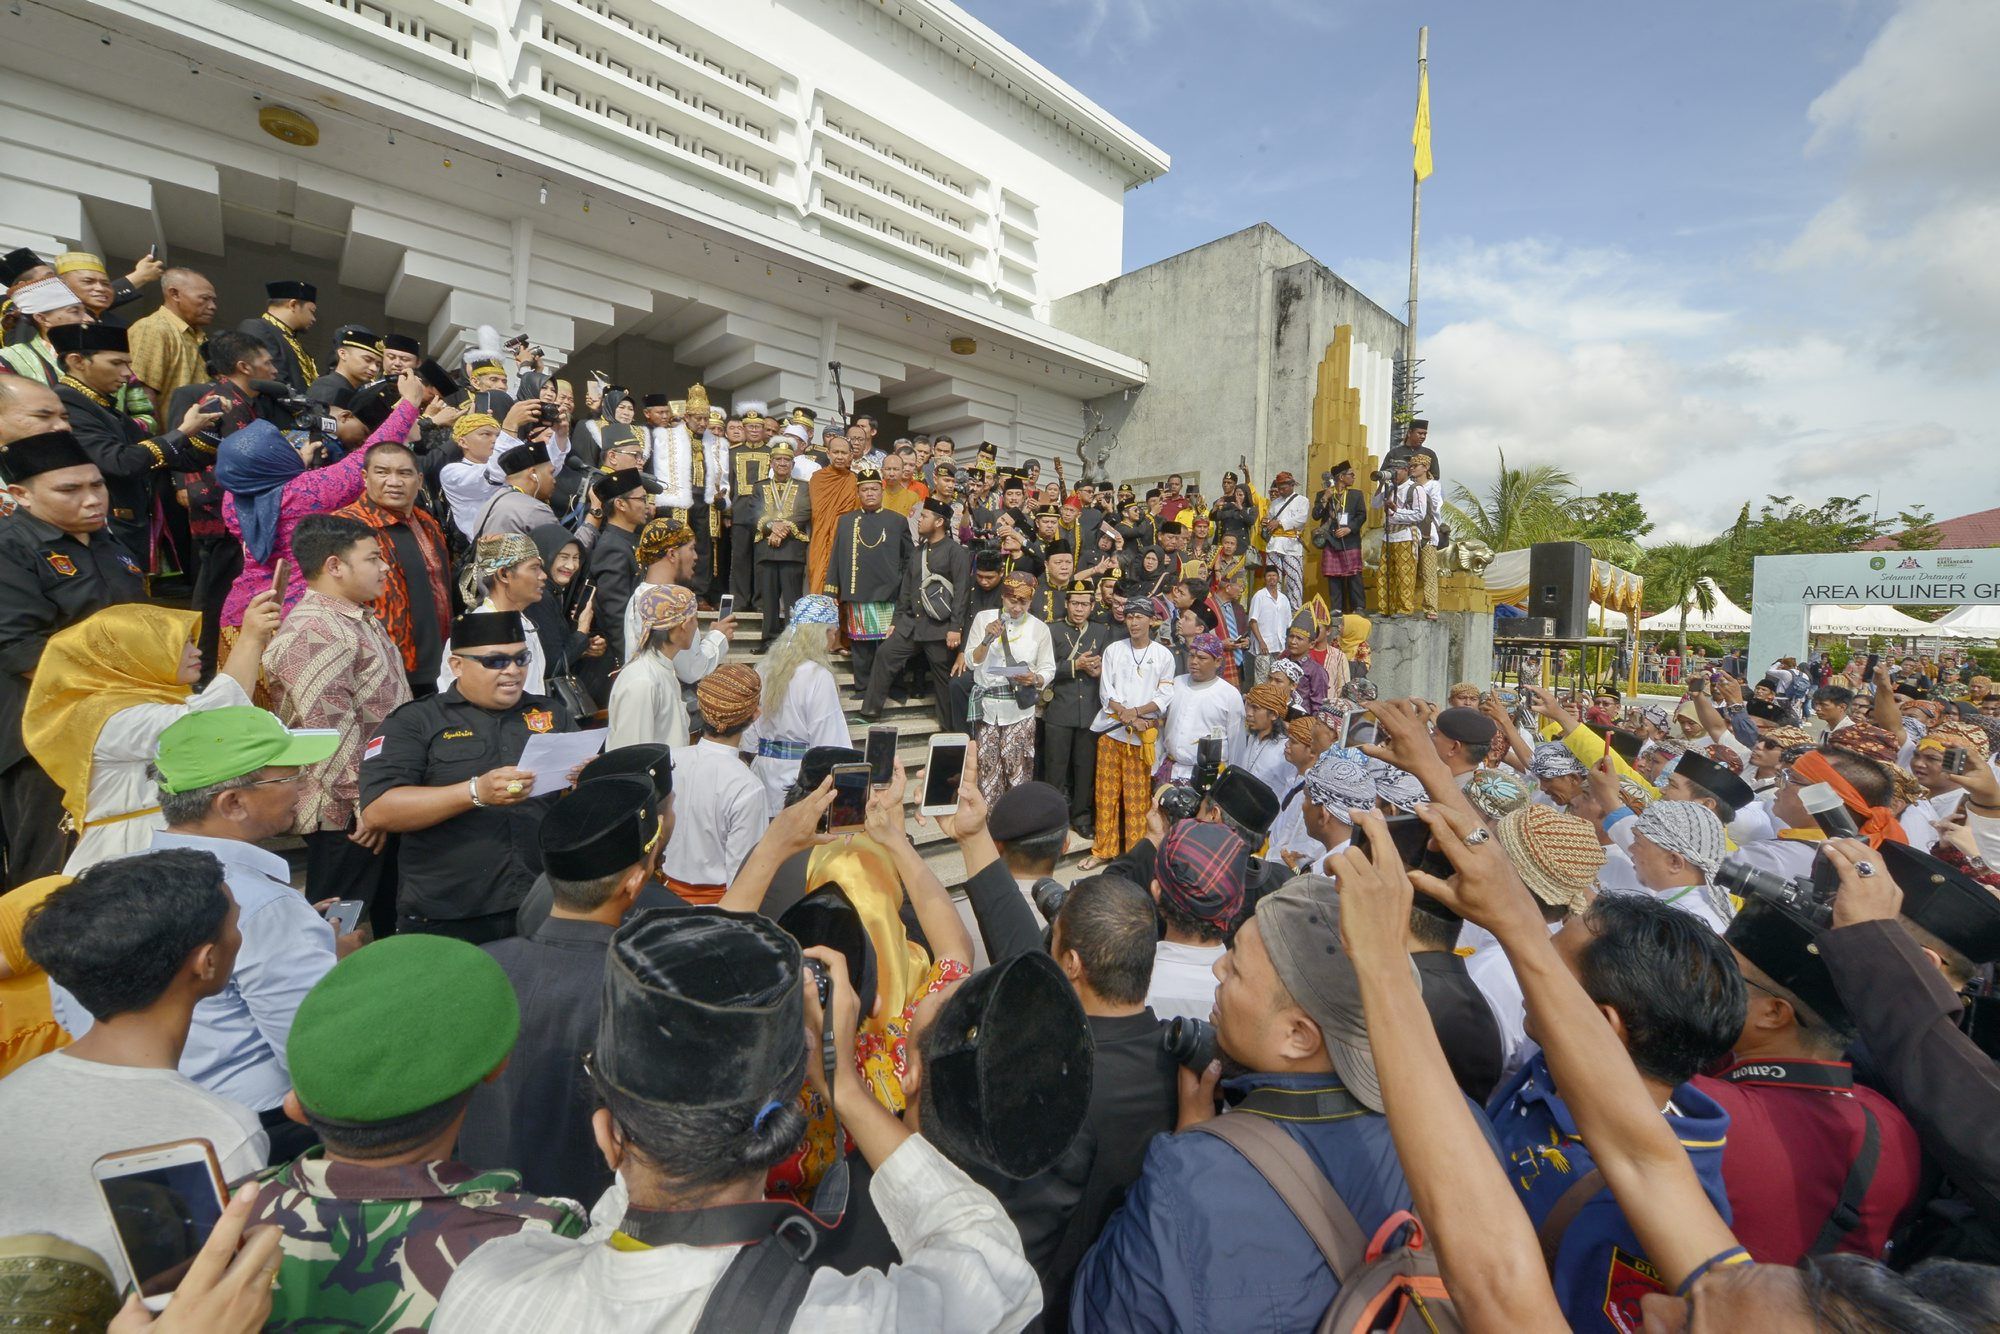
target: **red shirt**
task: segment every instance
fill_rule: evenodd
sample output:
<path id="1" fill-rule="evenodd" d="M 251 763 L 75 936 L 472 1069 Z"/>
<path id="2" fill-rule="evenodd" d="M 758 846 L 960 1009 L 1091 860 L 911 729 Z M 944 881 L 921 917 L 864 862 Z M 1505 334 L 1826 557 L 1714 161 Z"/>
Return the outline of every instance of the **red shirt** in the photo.
<path id="1" fill-rule="evenodd" d="M 1184 512 L 1192 508 L 1191 503 L 1185 496 L 1170 496 L 1162 498 L 1158 517 L 1163 521 L 1176 519 Z"/>
<path id="2" fill-rule="evenodd" d="M 1756 1262 L 1791 1266 L 1805 1255 L 1832 1214 L 1850 1168 L 1860 1154 L 1864 1132 L 1863 1107 L 1874 1115 L 1879 1135 L 1879 1158 L 1856 1225 L 1835 1249 L 1880 1258 L 1889 1237 L 1917 1207 L 1921 1167 L 1918 1137 L 1903 1114 L 1879 1092 L 1853 1084 L 1851 1067 L 1843 1062 L 1750 1060 L 1737 1062 L 1713 1076 L 1699 1076 L 1692 1082 L 1730 1115 L 1723 1165 L 1725 1186 L 1732 1211 L 1731 1229 Z"/>

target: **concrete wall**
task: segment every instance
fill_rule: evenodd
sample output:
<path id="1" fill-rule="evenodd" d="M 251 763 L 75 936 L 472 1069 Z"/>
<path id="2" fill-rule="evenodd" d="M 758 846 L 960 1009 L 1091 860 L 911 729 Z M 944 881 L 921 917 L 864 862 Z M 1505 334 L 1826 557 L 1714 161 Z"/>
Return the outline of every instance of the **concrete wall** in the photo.
<path id="1" fill-rule="evenodd" d="M 1109 468 L 1118 477 L 1181 472 L 1215 494 L 1221 473 L 1246 455 L 1259 487 L 1280 469 L 1303 470 L 1319 365 L 1338 325 L 1352 324 L 1355 340 L 1380 354 L 1400 346 L 1402 324 L 1268 224 L 1261 224 L 1060 299 L 1051 307 L 1050 322 L 1058 328 L 1142 359 L 1149 365 L 1148 385 L 1094 402 L 1119 440 Z M 1372 412 L 1386 420 L 1386 406 L 1368 402 L 1386 391 L 1386 380 L 1377 392 L 1364 387 L 1364 421 Z"/>

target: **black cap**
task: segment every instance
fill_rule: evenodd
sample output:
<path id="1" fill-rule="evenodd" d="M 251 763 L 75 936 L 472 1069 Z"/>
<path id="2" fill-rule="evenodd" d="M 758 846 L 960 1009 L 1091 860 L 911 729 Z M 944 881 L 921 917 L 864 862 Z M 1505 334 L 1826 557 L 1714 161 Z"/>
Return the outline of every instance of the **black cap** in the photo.
<path id="1" fill-rule="evenodd" d="M 347 324 L 338 328 L 334 335 L 334 346 L 336 351 L 342 347 L 352 347 L 362 350 L 379 353 L 382 349 L 382 341 L 380 337 L 365 326 L 357 324 Z"/>
<path id="2" fill-rule="evenodd" d="M 453 375 L 434 359 L 424 359 L 417 368 L 417 373 L 426 384 L 440 395 L 447 397 L 458 393 L 462 386 Z"/>
<path id="3" fill-rule="evenodd" d="M 919 1096 L 924 1137 L 961 1168 L 990 1170 L 1019 1181 L 1045 1171 L 1072 1145 L 1088 1111 L 1093 1085 L 1094 1044 L 1077 995 L 1054 960 L 1044 952 L 1032 950 L 971 975 L 944 1003 L 922 1045 L 924 1066 Z"/>
<path id="4" fill-rule="evenodd" d="M 673 792 L 673 767 L 670 747 L 656 743 L 633 743 L 607 750 L 587 761 L 578 773 L 577 782 L 579 786 L 602 779 L 637 776 L 646 778 L 652 785 L 656 804 L 664 802 Z"/>
<path id="5" fill-rule="evenodd" d="M 551 878 L 573 882 L 595 880 L 623 872 L 645 860 L 660 831 L 659 807 L 650 782 L 642 776 L 625 775 L 603 778 L 579 787 L 556 803 L 543 820 L 537 832 L 544 868 Z"/>
<path id="6" fill-rule="evenodd" d="M 1849 1017 L 1815 941 L 1820 929 L 1814 921 L 1774 901 L 1753 894 L 1745 896 L 1742 906 L 1723 935 L 1734 949 L 1776 983 L 1790 991 L 1832 1025 L 1848 1027 Z"/>
<path id="7" fill-rule="evenodd" d="M 1265 782 L 1247 770 L 1231 766 L 1223 769 L 1208 794 L 1210 800 L 1241 827 L 1257 834 L 1267 834 L 1280 812 L 1281 804 L 1278 796 Z"/>
<path id="8" fill-rule="evenodd" d="M 266 284 L 267 299 L 273 302 L 284 300 L 297 300 L 307 302 L 317 302 L 317 288 L 312 284 L 301 281 L 275 281 Z"/>
<path id="9" fill-rule="evenodd" d="M 92 465 L 96 462 L 83 450 L 71 431 L 63 430 L 36 434 L 14 441 L 0 449 L 0 471 L 9 483 L 19 484 L 41 474 L 65 468 Z"/>
<path id="10" fill-rule="evenodd" d="M 1070 813 L 1069 803 L 1059 790 L 1046 782 L 1032 781 L 1008 789 L 992 804 L 988 820 L 988 832 L 995 841 L 1007 842 L 1049 835 L 1067 829 Z"/>
<path id="11" fill-rule="evenodd" d="M 1749 716 L 1784 725 L 1790 721 L 1790 715 L 1783 707 L 1775 702 L 1752 698 L 1744 704 L 1745 711 Z"/>
<path id="12" fill-rule="evenodd" d="M 1742 810 L 1756 799 L 1754 791 L 1739 777 L 1722 764 L 1694 752 L 1683 753 L 1676 761 L 1674 772 L 1716 796 L 1734 813 Z"/>
<path id="13" fill-rule="evenodd" d="M 1452 707 L 1444 710 L 1438 715 L 1435 726 L 1439 733 L 1476 751 L 1483 751 L 1490 746 L 1497 732 L 1497 723 L 1476 709 L 1464 707 Z"/>
<path id="14" fill-rule="evenodd" d="M 629 917 L 614 933 L 606 963 L 598 1032 L 592 1055 L 596 1077 L 628 1097 L 655 1104 L 691 1108 L 735 1108 L 796 1099 L 804 1074 L 806 1053 L 801 950 L 793 937 L 759 914 L 698 907 L 644 909 Z"/>
<path id="15" fill-rule="evenodd" d="M 1408 424 L 1408 428 L 1417 428 L 1428 429 L 1429 423 L 1427 419 L 1412 419 Z"/>
<path id="16" fill-rule="evenodd" d="M 670 395 L 664 393 L 650 393 L 643 395 L 641 401 L 641 406 L 646 409 L 671 407 L 671 400 Z"/>
<path id="17" fill-rule="evenodd" d="M 18 281 L 22 275 L 36 268 L 45 266 L 46 262 L 32 249 L 18 248 L 0 255 L 0 286 L 11 286 Z"/>
<path id="18" fill-rule="evenodd" d="M 778 925 L 795 939 L 802 949 L 824 946 L 834 950 L 845 958 L 849 980 L 858 997 L 861 1015 L 871 1014 L 878 993 L 878 972 L 874 945 L 864 922 L 844 888 L 836 883 L 828 883 L 799 899 L 777 919 Z"/>
<path id="19" fill-rule="evenodd" d="M 1157 534 L 1163 536 L 1168 535 L 1183 534 L 1188 530 L 1176 520 L 1164 520 L 1157 527 Z"/>
<path id="20" fill-rule="evenodd" d="M 384 377 L 369 381 L 354 389 L 345 406 L 371 433 L 385 422 L 400 399 L 400 391 L 396 380 Z"/>
<path id="21" fill-rule="evenodd" d="M 923 508 L 934 515 L 948 522 L 952 519 L 951 507 L 944 502 L 931 498 L 926 498 L 922 503 Z"/>
<path id="22" fill-rule="evenodd" d="M 502 474 L 510 476 L 550 461 L 549 450 L 544 442 L 530 441 L 512 447 L 502 453 L 497 461 Z"/>
<path id="23" fill-rule="evenodd" d="M 1977 965 L 2000 960 L 2000 896 L 1942 860 L 1901 843 L 1885 842 L 1879 849 L 1891 875 L 1905 894 L 1901 914 Z"/>
<path id="24" fill-rule="evenodd" d="M 599 500 L 608 501 L 623 497 L 636 489 L 644 489 L 650 494 L 658 494 L 663 489 L 659 483 L 634 467 L 598 476 L 593 483 L 593 489 Z"/>
<path id="25" fill-rule="evenodd" d="M 452 625 L 451 648 L 455 653 L 486 646 L 525 643 L 526 636 L 521 613 L 512 611 L 467 613 L 457 618 Z"/>
<path id="26" fill-rule="evenodd" d="M 320 377 L 308 389 L 307 397 L 309 401 L 340 409 L 351 411 L 353 401 L 358 391 L 343 375 L 331 372 Z"/>
<path id="27" fill-rule="evenodd" d="M 44 334 L 59 357 L 74 353 L 89 355 L 102 352 L 129 352 L 129 341 L 126 329 L 116 325 L 100 323 L 55 326 Z"/>
<path id="28" fill-rule="evenodd" d="M 874 467 L 864 466 L 854 470 L 853 475 L 856 485 L 872 483 L 881 484 L 883 480 L 880 471 Z"/>
<path id="29" fill-rule="evenodd" d="M 392 333 L 383 336 L 382 347 L 384 351 L 394 351 L 422 358 L 423 348 L 421 342 L 413 336 Z"/>

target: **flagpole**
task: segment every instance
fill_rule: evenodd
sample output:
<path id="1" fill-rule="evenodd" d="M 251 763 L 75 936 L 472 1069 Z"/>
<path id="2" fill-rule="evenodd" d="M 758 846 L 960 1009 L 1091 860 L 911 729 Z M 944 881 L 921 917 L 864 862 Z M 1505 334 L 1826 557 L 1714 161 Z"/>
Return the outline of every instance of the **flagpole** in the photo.
<path id="1" fill-rule="evenodd" d="M 1405 369 L 1404 407 L 1412 412 L 1415 408 L 1416 358 L 1419 288 L 1419 233 L 1422 177 L 1413 165 L 1412 207 L 1408 304 L 1403 353 Z M 1427 25 L 1420 27 L 1418 56 L 1420 97 L 1426 83 L 1428 32 Z"/>

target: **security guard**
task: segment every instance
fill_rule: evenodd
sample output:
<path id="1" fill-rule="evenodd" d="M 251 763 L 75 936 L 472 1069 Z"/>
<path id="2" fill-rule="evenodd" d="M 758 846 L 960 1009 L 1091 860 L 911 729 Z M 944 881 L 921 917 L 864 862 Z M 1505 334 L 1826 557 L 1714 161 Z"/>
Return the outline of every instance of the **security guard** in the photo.
<path id="1" fill-rule="evenodd" d="M 515 912 L 539 873 L 538 825 L 554 797 L 533 798 L 535 774 L 518 766 L 531 736 L 576 729 L 562 703 L 524 691 L 528 653 L 525 628 L 518 612 L 487 612 L 462 615 L 453 624 L 449 662 L 457 682 L 439 695 L 402 705 L 388 716 L 364 750 L 360 770 L 360 801 L 368 826 L 401 835 L 398 931 L 450 935 L 479 945 L 514 934 Z"/>
<path id="2" fill-rule="evenodd" d="M 755 584 L 755 552 L 759 486 L 771 472 L 772 445 L 766 438 L 767 421 L 761 416 L 761 406 L 739 405 L 744 436 L 742 443 L 728 443 L 729 492 L 731 496 L 730 563 L 729 587 L 737 612 L 756 607 L 767 617 L 774 616 L 776 608 L 758 606 Z"/>
<path id="3" fill-rule="evenodd" d="M 1097 759 L 1096 735 L 1089 729 L 1100 711 L 1099 674 L 1103 651 L 1111 637 L 1110 629 L 1091 618 L 1095 597 L 1091 584 L 1078 581 L 1059 591 L 1064 603 L 1064 617 L 1050 621 L 1056 671 L 1046 696 L 1042 744 L 1037 750 L 1044 763 L 1044 778 L 1069 800 L 1077 832 L 1087 838 L 1094 834 L 1093 809 Z"/>
<path id="4" fill-rule="evenodd" d="M 69 431 L 28 436 L 7 445 L 0 463 L 17 509 L 0 522 L 0 833 L 7 840 L 7 887 L 59 871 L 66 855 L 60 789 L 24 750 L 21 719 L 29 682 L 50 635 L 109 605 L 145 600 L 144 580 L 138 564 L 105 529 L 107 495 L 102 473 Z"/>

